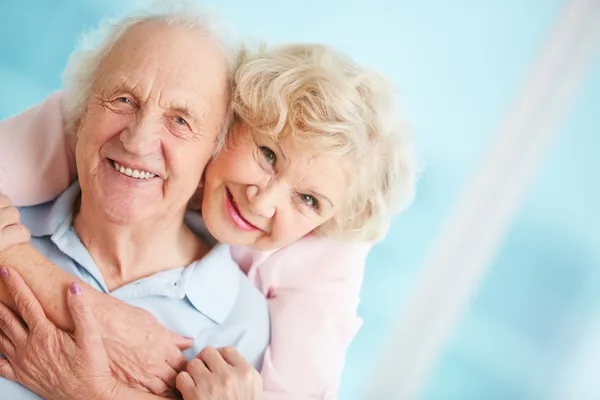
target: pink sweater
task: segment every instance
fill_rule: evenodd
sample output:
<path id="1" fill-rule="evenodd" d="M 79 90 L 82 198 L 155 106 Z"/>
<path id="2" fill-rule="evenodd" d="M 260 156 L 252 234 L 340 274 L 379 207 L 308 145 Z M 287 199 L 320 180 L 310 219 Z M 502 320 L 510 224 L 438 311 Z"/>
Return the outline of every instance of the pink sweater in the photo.
<path id="1" fill-rule="evenodd" d="M 357 311 L 365 261 L 371 247 L 369 243 L 344 243 L 316 237 L 306 237 L 289 246 L 275 251 L 262 252 L 243 247 L 231 247 L 231 255 L 247 274 L 249 278 L 267 297 L 271 316 L 271 343 L 266 353 L 261 374 L 264 382 L 265 400 L 280 399 L 336 399 L 347 349 L 362 323 Z M 18 205 L 38 204 L 52 199 L 64 190 L 75 179 L 76 173 L 74 158 L 64 132 L 59 92 L 47 98 L 43 103 L 7 120 L 0 121 L 0 192 L 8 196 Z"/>

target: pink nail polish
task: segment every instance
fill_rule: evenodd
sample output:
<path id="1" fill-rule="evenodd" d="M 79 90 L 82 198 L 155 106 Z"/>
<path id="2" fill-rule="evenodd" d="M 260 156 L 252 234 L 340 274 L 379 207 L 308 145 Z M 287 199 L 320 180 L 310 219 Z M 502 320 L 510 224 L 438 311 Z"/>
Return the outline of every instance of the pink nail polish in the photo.
<path id="1" fill-rule="evenodd" d="M 9 274 L 7 268 L 3 267 L 1 267 L 0 270 L 0 275 L 5 278 L 8 277 Z"/>
<path id="2" fill-rule="evenodd" d="M 81 288 L 78 284 L 79 283 L 73 282 L 70 287 L 70 290 L 73 295 L 79 295 L 82 293 L 82 289 Z"/>

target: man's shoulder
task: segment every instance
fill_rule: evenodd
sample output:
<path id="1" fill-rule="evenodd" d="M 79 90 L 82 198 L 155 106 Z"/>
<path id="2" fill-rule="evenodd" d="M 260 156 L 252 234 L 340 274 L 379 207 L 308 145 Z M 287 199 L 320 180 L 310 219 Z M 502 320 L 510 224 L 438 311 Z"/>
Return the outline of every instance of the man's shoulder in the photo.
<path id="1" fill-rule="evenodd" d="M 269 316 L 269 312 L 267 300 L 265 296 L 248 278 L 238 267 L 238 271 L 240 282 L 237 299 L 232 310 L 233 318 L 247 318 L 258 317 L 262 318 L 268 322 Z"/>
<path id="2" fill-rule="evenodd" d="M 22 224 L 26 226 L 34 237 L 40 237 L 54 234 L 58 229 L 72 214 L 76 202 L 79 197 L 80 189 L 78 182 L 74 182 L 73 184 L 55 199 L 39 205 L 20 207 L 19 210 Z"/>
<path id="3" fill-rule="evenodd" d="M 230 246 L 219 244 L 191 267 L 189 276 L 186 280 L 186 294 L 195 307 L 219 324 L 230 325 L 242 325 L 247 323 L 256 324 L 260 318 L 268 320 L 268 309 L 266 297 L 252 283 L 232 258 L 230 252 Z"/>
<path id="4" fill-rule="evenodd" d="M 232 264 L 235 269 L 234 273 L 238 281 L 237 294 L 235 301 L 233 304 L 229 315 L 224 322 L 225 324 L 248 325 L 254 328 L 263 328 L 269 325 L 269 310 L 267 300 L 264 294 L 249 280 L 247 276 L 232 259 Z"/>
<path id="5" fill-rule="evenodd" d="M 260 371 L 262 364 L 265 351 L 269 345 L 271 339 L 270 324 L 270 317 L 268 303 L 266 297 L 251 282 L 243 272 L 239 270 L 240 286 L 239 284 L 237 299 L 228 317 L 221 326 L 224 331 L 232 331 L 237 332 L 234 345 L 241 353 L 251 363 Z"/>
<path id="6" fill-rule="evenodd" d="M 264 353 L 270 342 L 270 320 L 267 299 L 251 282 L 231 257 L 230 247 L 222 244 L 217 246 L 201 260 L 195 264 L 188 281 L 186 293 L 188 298 L 197 309 L 218 324 L 216 330 L 209 335 L 205 344 L 216 347 L 233 346 L 237 348 L 243 356 L 257 368 L 261 366 Z"/>

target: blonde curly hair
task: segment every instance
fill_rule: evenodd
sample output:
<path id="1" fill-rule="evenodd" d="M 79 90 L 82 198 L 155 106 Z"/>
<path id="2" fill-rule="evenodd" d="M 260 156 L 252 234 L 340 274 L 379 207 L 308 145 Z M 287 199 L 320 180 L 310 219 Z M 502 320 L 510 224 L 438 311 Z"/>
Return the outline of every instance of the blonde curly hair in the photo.
<path id="1" fill-rule="evenodd" d="M 316 230 L 316 234 L 344 240 L 379 240 L 386 234 L 392 216 L 410 204 L 414 196 L 415 174 L 413 151 L 408 130 L 400 118 L 396 106 L 396 91 L 393 84 L 381 75 L 360 66 L 347 56 L 326 46 L 314 44 L 293 44 L 270 49 L 263 46 L 253 52 L 246 50 L 241 53 L 240 63 L 234 77 L 232 107 L 235 119 L 249 125 L 256 133 L 268 135 L 276 141 L 288 136 L 312 150 L 335 155 L 349 159 L 354 168 L 349 172 L 352 183 L 339 212 L 331 219 Z"/>

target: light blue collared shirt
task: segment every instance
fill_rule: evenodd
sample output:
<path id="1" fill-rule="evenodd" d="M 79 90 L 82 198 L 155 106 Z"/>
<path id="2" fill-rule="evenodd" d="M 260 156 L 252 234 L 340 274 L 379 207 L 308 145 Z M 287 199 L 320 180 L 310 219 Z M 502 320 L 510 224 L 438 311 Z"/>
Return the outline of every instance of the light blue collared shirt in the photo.
<path id="1" fill-rule="evenodd" d="M 184 267 L 163 271 L 130 283 L 110 292 L 98 268 L 87 250 L 79 239 L 72 225 L 73 211 L 80 194 L 79 184 L 75 183 L 54 201 L 42 205 L 21 208 L 21 221 L 32 232 L 31 244 L 51 261 L 61 268 L 99 290 L 134 306 L 142 308 L 152 313 L 158 320 L 175 333 L 195 339 L 193 347 L 183 353 L 188 360 L 196 356 L 203 347 L 210 346 L 217 347 L 234 346 L 259 370 L 264 352 L 270 341 L 269 315 L 266 299 L 251 283 L 231 258 L 228 245 L 217 245 L 202 259 Z M 28 389 L 0 377 L 0 399 L 40 399 Z M 199 214 L 188 211 L 185 222 L 193 231 L 207 242 L 212 241 Z"/>

